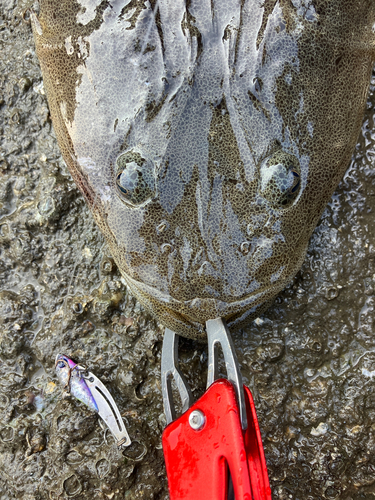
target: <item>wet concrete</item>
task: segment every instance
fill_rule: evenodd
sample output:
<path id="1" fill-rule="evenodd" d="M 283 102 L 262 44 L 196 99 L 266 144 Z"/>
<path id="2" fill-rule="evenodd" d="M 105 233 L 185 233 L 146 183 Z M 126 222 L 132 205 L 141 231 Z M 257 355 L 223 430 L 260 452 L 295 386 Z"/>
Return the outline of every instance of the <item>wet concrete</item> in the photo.
<path id="1" fill-rule="evenodd" d="M 0 7 L 0 443 L 0 499 L 159 499 L 168 499 L 160 436 L 165 424 L 162 407 L 160 384 L 160 359 L 163 327 L 155 322 L 130 295 L 94 223 L 58 152 L 29 25 L 20 19 L 24 6 L 12 0 L 2 0 Z M 374 389 L 375 363 L 374 309 L 375 305 L 375 192 L 374 147 L 375 82 L 374 78 L 362 131 L 351 165 L 332 199 L 312 237 L 307 257 L 300 273 L 265 315 L 233 336 L 244 379 L 253 392 L 262 431 L 274 499 L 315 500 L 319 499 L 366 500 L 375 496 L 375 393 Z M 111 437 L 103 430 L 97 417 L 77 401 L 64 397 L 54 373 L 54 358 L 59 351 L 89 366 L 110 389 L 125 420 L 134 445 L 123 452 L 118 451 Z M 184 339 L 180 350 L 183 369 L 196 396 L 204 391 L 207 356 L 204 346 Z"/>

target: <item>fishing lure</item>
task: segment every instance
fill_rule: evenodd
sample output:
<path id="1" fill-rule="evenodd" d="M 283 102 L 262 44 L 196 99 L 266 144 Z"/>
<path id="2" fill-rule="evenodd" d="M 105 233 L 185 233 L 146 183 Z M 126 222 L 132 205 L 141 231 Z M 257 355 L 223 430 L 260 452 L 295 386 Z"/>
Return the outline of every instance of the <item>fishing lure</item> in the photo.
<path id="1" fill-rule="evenodd" d="M 56 358 L 55 365 L 56 373 L 59 380 L 69 394 L 76 398 L 98 414 L 104 421 L 115 438 L 118 447 L 125 446 L 129 446 L 131 442 L 120 413 L 111 395 L 108 390 L 100 380 L 92 373 L 88 371 L 86 367 L 76 363 L 64 354 L 58 354 Z"/>

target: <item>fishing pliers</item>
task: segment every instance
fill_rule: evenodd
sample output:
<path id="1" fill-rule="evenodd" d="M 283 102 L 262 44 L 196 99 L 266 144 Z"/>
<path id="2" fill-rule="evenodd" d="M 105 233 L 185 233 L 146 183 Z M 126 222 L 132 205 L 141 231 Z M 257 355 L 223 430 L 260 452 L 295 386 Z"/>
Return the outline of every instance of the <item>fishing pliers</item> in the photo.
<path id="1" fill-rule="evenodd" d="M 187 382 L 178 365 L 178 335 L 166 328 L 163 344 L 161 367 L 163 401 L 167 423 L 162 439 L 171 500 L 271 500 L 271 493 L 262 441 L 253 399 L 250 391 L 243 383 L 233 342 L 224 320 L 217 318 L 206 322 L 208 345 L 208 367 L 207 390 L 199 400 L 193 403 L 192 394 Z M 177 387 L 182 403 L 182 415 L 177 419 L 172 390 L 173 379 Z M 228 379 L 218 378 L 219 345 L 223 353 Z"/>

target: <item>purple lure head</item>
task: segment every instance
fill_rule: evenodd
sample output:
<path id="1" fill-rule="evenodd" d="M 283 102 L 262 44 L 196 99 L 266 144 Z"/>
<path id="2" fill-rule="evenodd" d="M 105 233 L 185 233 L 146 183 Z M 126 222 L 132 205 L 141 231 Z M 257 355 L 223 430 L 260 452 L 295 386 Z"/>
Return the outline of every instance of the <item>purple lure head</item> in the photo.
<path id="1" fill-rule="evenodd" d="M 56 373 L 60 383 L 64 385 L 64 387 L 68 389 L 71 395 L 75 397 L 94 411 L 99 412 L 98 407 L 85 381 L 81 371 L 77 368 L 77 364 L 72 360 L 63 354 L 58 354 L 56 358 L 55 365 Z"/>

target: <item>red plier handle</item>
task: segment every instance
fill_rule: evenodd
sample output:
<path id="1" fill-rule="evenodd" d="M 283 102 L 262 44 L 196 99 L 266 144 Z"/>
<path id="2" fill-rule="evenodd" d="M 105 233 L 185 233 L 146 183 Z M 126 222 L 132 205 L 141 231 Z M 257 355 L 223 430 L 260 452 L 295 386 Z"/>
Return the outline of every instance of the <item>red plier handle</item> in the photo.
<path id="1" fill-rule="evenodd" d="M 162 366 L 162 379 L 163 397 L 168 425 L 163 434 L 163 445 L 171 500 L 232 500 L 234 495 L 236 500 L 271 500 L 271 493 L 261 436 L 251 391 L 243 385 L 238 363 L 228 329 L 220 318 L 207 323 L 207 330 L 209 346 L 209 363 L 208 388 L 204 394 L 195 404 L 191 405 L 191 393 L 185 380 L 178 367 L 178 337 L 168 329 L 163 343 Z M 171 390 L 171 378 L 175 379 L 184 407 L 184 412 L 176 421 Z M 215 380 L 217 373 L 217 344 L 222 346 L 229 379 Z"/>

